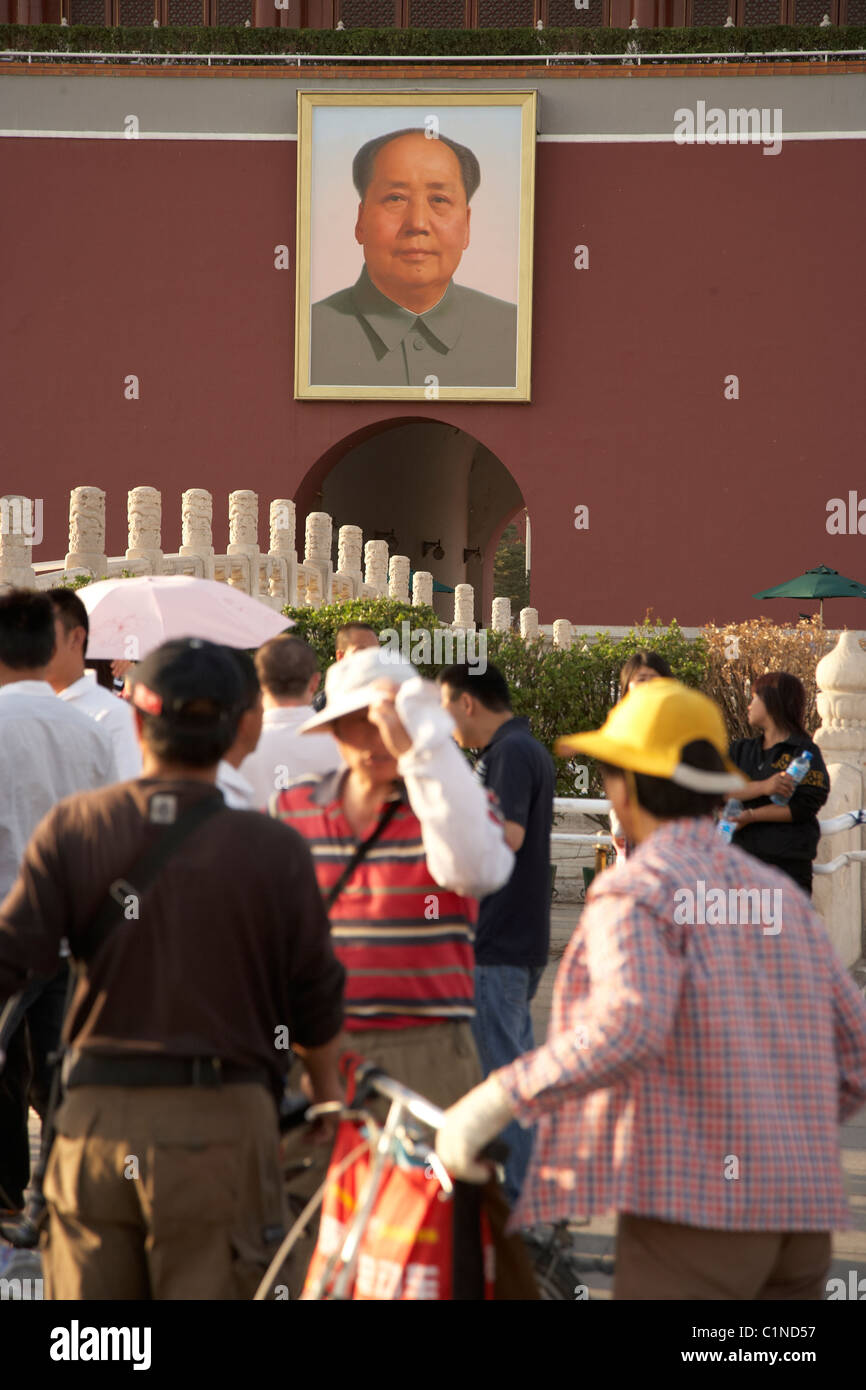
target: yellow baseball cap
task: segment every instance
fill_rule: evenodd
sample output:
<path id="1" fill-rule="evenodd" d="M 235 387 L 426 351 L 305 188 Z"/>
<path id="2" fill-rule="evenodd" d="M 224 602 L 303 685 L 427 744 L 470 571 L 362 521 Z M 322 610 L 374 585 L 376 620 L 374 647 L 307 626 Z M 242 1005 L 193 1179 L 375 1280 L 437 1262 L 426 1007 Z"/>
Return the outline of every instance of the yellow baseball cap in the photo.
<path id="1" fill-rule="evenodd" d="M 728 738 L 721 710 L 709 697 L 672 679 L 658 678 L 635 686 L 611 711 L 601 729 L 559 738 L 554 749 L 561 756 L 582 752 L 616 767 L 665 779 L 692 790 L 710 793 L 741 790 L 749 781 L 727 756 Z M 682 762 L 682 749 L 695 740 L 706 740 L 718 751 L 728 772 L 703 771 Z"/>

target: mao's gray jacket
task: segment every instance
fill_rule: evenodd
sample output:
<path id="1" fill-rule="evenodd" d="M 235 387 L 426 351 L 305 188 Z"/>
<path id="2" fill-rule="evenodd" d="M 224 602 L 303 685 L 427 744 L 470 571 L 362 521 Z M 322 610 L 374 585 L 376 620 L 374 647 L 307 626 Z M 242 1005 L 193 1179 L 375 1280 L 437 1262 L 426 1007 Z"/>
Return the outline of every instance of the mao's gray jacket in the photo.
<path id="1" fill-rule="evenodd" d="M 443 298 L 430 310 L 420 316 L 389 299 L 373 285 L 364 267 L 356 284 L 312 305 L 311 315 L 311 354 L 310 385 L 383 386 L 432 386 L 431 377 L 442 387 L 512 387 L 516 386 L 517 305 L 450 282 Z"/>

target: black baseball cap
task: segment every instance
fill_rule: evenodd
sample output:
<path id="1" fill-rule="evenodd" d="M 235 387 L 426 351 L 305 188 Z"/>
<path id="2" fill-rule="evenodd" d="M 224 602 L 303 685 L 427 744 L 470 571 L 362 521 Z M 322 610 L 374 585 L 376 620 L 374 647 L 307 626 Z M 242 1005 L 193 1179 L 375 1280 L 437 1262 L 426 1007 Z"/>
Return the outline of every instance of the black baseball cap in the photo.
<path id="1" fill-rule="evenodd" d="M 145 715 L 167 720 L 175 726 L 195 730 L 212 730 L 237 718 L 245 706 L 245 692 L 238 665 L 226 648 L 203 639 L 187 638 L 167 641 L 153 651 L 137 665 L 132 676 L 130 702 Z"/>

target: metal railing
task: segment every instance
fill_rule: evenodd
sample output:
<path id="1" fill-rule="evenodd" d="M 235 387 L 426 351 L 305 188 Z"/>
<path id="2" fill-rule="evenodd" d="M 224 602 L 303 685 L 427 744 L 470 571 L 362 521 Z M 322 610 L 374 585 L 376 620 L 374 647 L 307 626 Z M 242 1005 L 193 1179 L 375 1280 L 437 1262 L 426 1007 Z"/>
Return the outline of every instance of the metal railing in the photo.
<path id="1" fill-rule="evenodd" d="M 139 65 L 165 65 L 191 63 L 208 66 L 262 64 L 293 66 L 335 64 L 447 64 L 506 64 L 552 66 L 613 63 L 631 65 L 681 63 L 697 65 L 712 63 L 759 63 L 783 61 L 846 61 L 850 59 L 866 59 L 866 50 L 788 50 L 753 52 L 693 53 L 656 53 L 626 52 L 613 54 L 581 53 L 531 54 L 527 55 L 475 54 L 402 55 L 298 53 L 263 54 L 235 54 L 146 52 L 108 53 L 101 51 L 0 49 L 0 61 L 41 62 L 94 62 Z"/>
<path id="2" fill-rule="evenodd" d="M 611 802 L 605 799 L 555 797 L 553 801 L 554 812 L 578 809 L 585 814 L 606 814 L 611 809 Z M 866 807 L 818 822 L 822 837 L 850 830 L 859 825 L 866 825 Z M 551 842 L 609 846 L 613 844 L 612 836 L 603 833 L 594 834 L 563 832 L 552 832 Z M 830 874 L 850 863 L 866 861 L 866 850 L 849 850 L 825 864 L 813 863 L 813 872 L 817 874 Z"/>

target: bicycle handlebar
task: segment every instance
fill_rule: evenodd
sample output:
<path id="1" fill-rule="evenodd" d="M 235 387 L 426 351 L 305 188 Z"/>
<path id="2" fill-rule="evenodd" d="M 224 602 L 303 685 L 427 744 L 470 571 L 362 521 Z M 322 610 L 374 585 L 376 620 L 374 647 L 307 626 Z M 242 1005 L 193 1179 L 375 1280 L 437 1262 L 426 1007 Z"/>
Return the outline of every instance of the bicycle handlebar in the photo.
<path id="1" fill-rule="evenodd" d="M 412 1117 L 434 1131 L 438 1130 L 444 1120 L 444 1112 L 419 1094 L 385 1074 L 373 1063 L 367 1062 L 357 1069 L 357 1079 L 360 1089 L 366 1088 L 391 1102 L 398 1101 Z M 281 1132 L 285 1133 L 304 1124 L 311 1103 L 308 1098 L 298 1093 L 286 1093 L 282 1098 L 279 1109 L 279 1122 Z"/>
<path id="2" fill-rule="evenodd" d="M 387 1100 L 400 1103 L 411 1116 L 435 1132 L 439 1130 L 444 1122 L 445 1112 L 403 1084 L 394 1080 L 370 1062 L 358 1068 L 357 1077 L 362 1087 L 366 1085 Z M 503 1164 L 509 1155 L 508 1145 L 500 1138 L 493 1138 L 478 1156 L 489 1159 L 498 1164 Z"/>
<path id="3" fill-rule="evenodd" d="M 444 1111 L 401 1083 L 394 1080 L 371 1063 L 366 1063 L 358 1068 L 356 1075 L 361 1086 L 366 1085 L 377 1094 L 392 1102 L 399 1102 L 413 1118 L 435 1131 L 442 1126 L 444 1119 Z"/>
<path id="4" fill-rule="evenodd" d="M 412 1089 L 390 1077 L 373 1062 L 365 1062 L 358 1067 L 356 1073 L 359 1094 L 352 1106 L 363 1110 L 364 1091 L 372 1092 L 393 1104 L 398 1103 L 408 1115 L 435 1133 L 440 1129 L 444 1121 L 445 1112 Z M 283 1134 L 304 1122 L 308 1107 L 307 1099 L 299 1096 L 284 1096 L 280 1109 L 280 1128 Z M 508 1146 L 500 1139 L 494 1139 L 484 1149 L 480 1156 L 502 1164 L 508 1155 Z"/>

